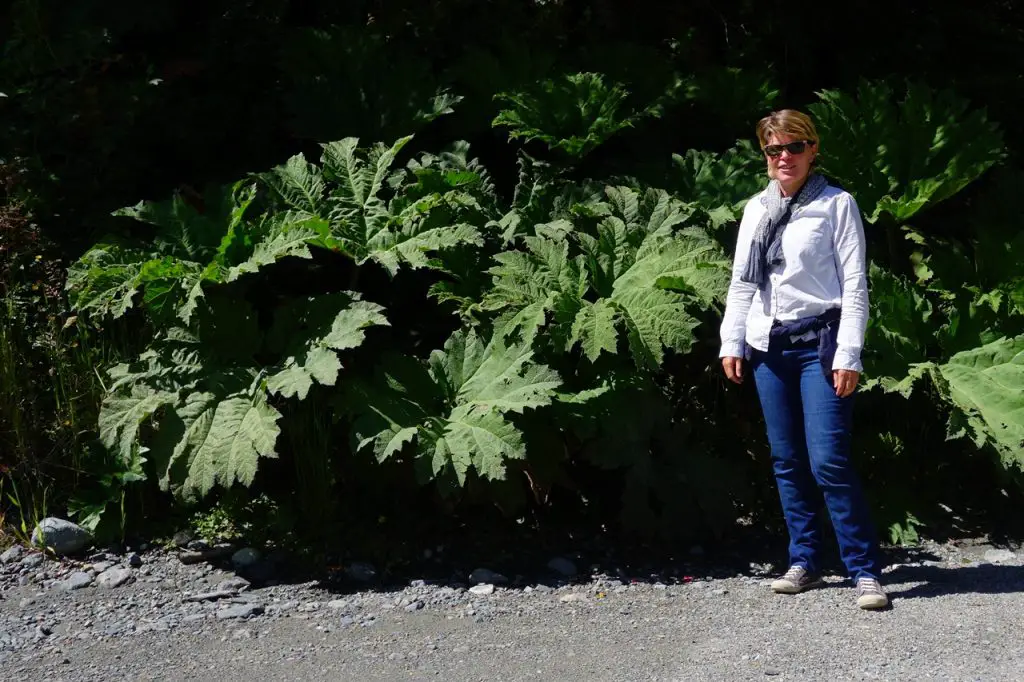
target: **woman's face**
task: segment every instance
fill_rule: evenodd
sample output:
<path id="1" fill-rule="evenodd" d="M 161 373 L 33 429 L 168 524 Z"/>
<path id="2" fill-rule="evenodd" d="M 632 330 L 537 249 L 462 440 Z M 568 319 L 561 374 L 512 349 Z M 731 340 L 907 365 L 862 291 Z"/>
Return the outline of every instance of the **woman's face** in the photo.
<path id="1" fill-rule="evenodd" d="M 810 171 L 812 162 L 817 154 L 816 145 L 810 144 L 800 138 L 786 134 L 772 134 L 769 138 L 765 150 L 769 176 L 777 180 L 785 188 L 799 187 L 806 179 Z M 792 148 L 792 143 L 802 143 L 795 145 L 797 149 Z M 771 153 L 778 152 L 776 156 Z M 802 145 L 802 150 L 798 149 Z"/>

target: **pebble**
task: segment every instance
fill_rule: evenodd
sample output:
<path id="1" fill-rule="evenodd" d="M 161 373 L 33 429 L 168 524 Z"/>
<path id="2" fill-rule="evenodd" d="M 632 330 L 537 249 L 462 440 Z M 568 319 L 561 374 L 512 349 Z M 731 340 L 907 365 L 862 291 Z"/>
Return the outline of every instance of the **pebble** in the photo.
<path id="1" fill-rule="evenodd" d="M 31 553 L 20 561 L 19 566 L 24 569 L 33 569 L 38 567 L 44 563 L 44 555 L 41 553 Z"/>
<path id="2" fill-rule="evenodd" d="M 244 591 L 250 587 L 250 582 L 244 578 L 236 576 L 222 581 L 217 587 L 217 591 L 226 592 L 240 592 Z"/>
<path id="3" fill-rule="evenodd" d="M 26 552 L 25 548 L 20 545 L 14 545 L 7 550 L 2 554 L 0 554 L 0 564 L 6 565 L 13 563 L 22 559 Z"/>
<path id="4" fill-rule="evenodd" d="M 409 612 L 413 612 L 418 611 L 424 608 L 424 602 L 420 600 L 416 600 L 405 606 L 405 611 Z"/>
<path id="5" fill-rule="evenodd" d="M 129 555 L 127 560 L 130 567 L 135 568 L 139 568 L 143 566 L 143 561 L 140 555 L 134 552 Z"/>
<path id="6" fill-rule="evenodd" d="M 97 577 L 96 582 L 100 587 L 115 588 L 120 587 L 134 578 L 131 570 L 126 568 L 113 568 L 102 573 Z"/>
<path id="7" fill-rule="evenodd" d="M 87 587 L 93 584 L 94 579 L 93 574 L 85 572 L 74 572 L 67 579 L 60 584 L 61 588 L 67 591 L 81 589 Z"/>
<path id="8" fill-rule="evenodd" d="M 484 596 L 493 594 L 495 590 L 495 586 L 492 584 L 480 584 L 472 587 L 469 590 L 472 594 L 477 595 Z"/>
<path id="9" fill-rule="evenodd" d="M 231 619 L 237 619 L 253 617 L 264 613 L 264 606 L 257 604 L 242 604 L 223 608 L 217 611 L 216 616 L 220 620 Z"/>

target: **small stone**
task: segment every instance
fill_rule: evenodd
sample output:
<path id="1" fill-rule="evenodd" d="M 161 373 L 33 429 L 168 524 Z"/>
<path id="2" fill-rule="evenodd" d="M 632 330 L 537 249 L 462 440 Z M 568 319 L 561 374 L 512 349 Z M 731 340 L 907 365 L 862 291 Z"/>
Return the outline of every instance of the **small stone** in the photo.
<path id="1" fill-rule="evenodd" d="M 25 609 L 34 604 L 36 600 L 33 598 L 29 597 L 27 598 L 23 598 L 19 603 L 19 609 Z"/>
<path id="2" fill-rule="evenodd" d="M 427 582 L 421 579 L 417 579 L 410 582 L 410 587 L 415 588 L 423 588 L 427 586 Z"/>
<path id="3" fill-rule="evenodd" d="M 713 591 L 713 594 L 719 596 L 723 596 L 728 594 L 728 590 L 726 589 L 717 589 Z"/>
<path id="4" fill-rule="evenodd" d="M 471 573 L 469 579 L 471 583 L 481 584 L 488 583 L 495 583 L 502 584 L 508 582 L 508 577 L 485 568 L 478 568 Z"/>
<path id="5" fill-rule="evenodd" d="M 97 584 L 102 587 L 112 588 L 116 588 L 121 586 L 132 580 L 133 576 L 130 569 L 122 568 L 113 568 L 101 574 L 96 580 Z"/>
<path id="6" fill-rule="evenodd" d="M 356 620 L 351 616 L 343 616 L 340 621 L 342 627 L 348 627 L 352 626 L 356 624 Z"/>
<path id="7" fill-rule="evenodd" d="M 68 591 L 80 589 L 90 586 L 93 582 L 94 579 L 92 574 L 85 572 L 74 572 L 67 579 L 60 584 L 61 588 Z"/>
<path id="8" fill-rule="evenodd" d="M 764 672 L 765 676 L 777 676 L 781 674 L 779 670 L 771 668 L 766 668 Z"/>
<path id="9" fill-rule="evenodd" d="M 371 582 L 376 578 L 377 574 L 375 567 L 371 564 L 367 562 L 354 562 L 347 567 L 345 571 L 349 578 L 361 582 Z"/>
<path id="10" fill-rule="evenodd" d="M 143 564 L 143 560 L 139 554 L 133 552 L 128 556 L 127 561 L 129 566 L 133 568 L 140 568 Z"/>
<path id="11" fill-rule="evenodd" d="M 574 592 L 564 595 L 560 598 L 560 602 L 565 603 L 582 603 L 588 601 L 587 597 L 583 594 Z"/>
<path id="12" fill-rule="evenodd" d="M 985 561 L 991 563 L 1000 563 L 1012 561 L 1016 559 L 1016 554 L 1011 551 L 1003 549 L 994 549 L 986 551 L 984 557 Z"/>
<path id="13" fill-rule="evenodd" d="M 336 599 L 328 602 L 327 607 L 331 609 L 347 609 L 350 605 L 347 599 Z"/>
<path id="14" fill-rule="evenodd" d="M 475 595 L 484 596 L 493 594 L 495 590 L 495 586 L 492 584 L 480 584 L 473 586 L 468 591 Z"/>
<path id="15" fill-rule="evenodd" d="M 19 562 L 19 567 L 26 569 L 34 569 L 40 566 L 44 561 L 44 554 L 36 552 L 38 553 L 31 553 Z"/>
<path id="16" fill-rule="evenodd" d="M 67 556 L 75 554 L 86 548 L 92 542 L 92 536 L 88 531 L 69 521 L 54 517 L 48 517 L 41 520 L 32 533 L 31 542 L 33 546 L 44 546 L 50 549 L 58 556 Z"/>
<path id="17" fill-rule="evenodd" d="M 106 561 L 100 561 L 93 564 L 92 563 L 91 568 L 95 573 L 100 574 L 106 571 L 116 565 L 112 562 Z"/>
<path id="18" fill-rule="evenodd" d="M 235 552 L 231 558 L 232 565 L 238 570 L 243 570 L 250 567 L 259 562 L 262 557 L 261 553 L 256 549 L 250 547 L 246 547 Z"/>
<path id="19" fill-rule="evenodd" d="M 202 551 L 206 550 L 210 548 L 210 544 L 206 540 L 202 539 L 193 539 L 185 545 L 185 548 L 194 551 Z"/>
<path id="20" fill-rule="evenodd" d="M 557 557 L 548 562 L 547 567 L 565 577 L 570 578 L 576 576 L 578 572 L 575 564 L 571 561 L 562 557 Z"/>
<path id="21" fill-rule="evenodd" d="M 416 600 L 409 604 L 404 607 L 406 612 L 414 612 L 420 610 L 424 608 L 424 601 Z"/>
<path id="22" fill-rule="evenodd" d="M 257 604 L 241 604 L 234 606 L 227 607 L 217 611 L 216 616 L 219 620 L 234 619 L 242 619 L 260 615 L 264 612 L 264 607 Z"/>
<path id="23" fill-rule="evenodd" d="M 214 601 L 221 599 L 234 598 L 237 594 L 237 592 L 233 590 L 218 590 L 214 591 L 196 594 L 183 597 L 182 602 L 191 602 Z"/>
<path id="24" fill-rule="evenodd" d="M 20 545 L 14 545 L 2 554 L 0 554 L 0 563 L 5 565 L 13 563 L 22 559 L 26 552 L 25 548 Z"/>
<path id="25" fill-rule="evenodd" d="M 244 578 L 238 576 L 224 580 L 217 587 L 217 592 L 240 592 L 244 591 L 250 587 L 250 582 Z"/>

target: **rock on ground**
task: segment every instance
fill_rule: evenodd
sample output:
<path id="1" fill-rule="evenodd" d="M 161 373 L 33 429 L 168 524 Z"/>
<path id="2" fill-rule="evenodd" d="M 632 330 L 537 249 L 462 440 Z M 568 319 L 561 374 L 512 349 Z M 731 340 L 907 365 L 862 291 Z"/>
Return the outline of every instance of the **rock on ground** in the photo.
<path id="1" fill-rule="evenodd" d="M 58 556 L 68 556 L 76 554 L 86 548 L 92 540 L 91 534 L 79 526 L 69 521 L 54 517 L 43 518 L 34 530 L 31 537 L 31 541 L 34 546 L 45 546 L 51 549 Z"/>

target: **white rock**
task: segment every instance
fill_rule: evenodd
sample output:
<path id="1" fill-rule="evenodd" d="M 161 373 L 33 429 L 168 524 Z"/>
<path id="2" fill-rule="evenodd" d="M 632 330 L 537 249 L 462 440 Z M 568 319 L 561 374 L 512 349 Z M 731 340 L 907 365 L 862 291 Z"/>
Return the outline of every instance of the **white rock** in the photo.
<path id="1" fill-rule="evenodd" d="M 985 556 L 984 554 L 985 561 L 992 563 L 999 563 L 1012 561 L 1016 558 L 1016 554 L 1011 551 L 1003 549 L 994 549 L 986 551 Z"/>
<path id="2" fill-rule="evenodd" d="M 492 584 L 481 584 L 471 587 L 469 590 L 472 594 L 484 596 L 493 594 L 495 590 L 495 586 Z"/>

